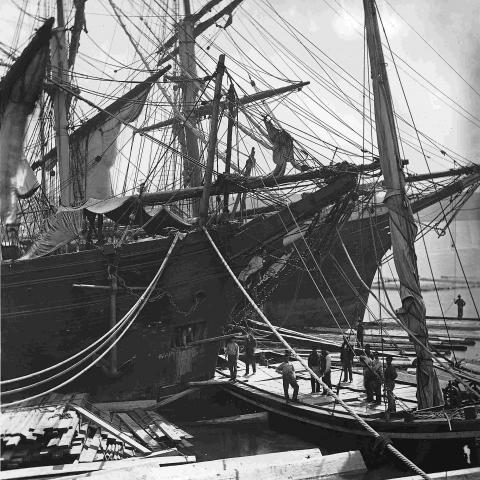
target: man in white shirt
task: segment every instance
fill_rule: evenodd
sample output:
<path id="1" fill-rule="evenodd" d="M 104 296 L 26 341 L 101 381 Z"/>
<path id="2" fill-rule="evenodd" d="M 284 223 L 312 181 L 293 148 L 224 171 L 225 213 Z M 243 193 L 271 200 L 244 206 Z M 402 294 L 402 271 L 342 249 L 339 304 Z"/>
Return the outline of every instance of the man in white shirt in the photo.
<path id="1" fill-rule="evenodd" d="M 225 355 L 230 373 L 230 381 L 235 381 L 237 374 L 237 364 L 239 356 L 239 347 L 236 342 L 234 337 L 230 337 L 227 341 L 225 348 Z"/>
<path id="2" fill-rule="evenodd" d="M 289 395 L 288 390 L 291 385 L 293 389 L 293 395 L 292 399 L 294 402 L 298 401 L 297 397 L 298 397 L 299 386 L 296 379 L 295 370 L 293 365 L 290 360 L 290 354 L 285 352 L 284 362 L 277 367 L 276 370 L 277 372 L 282 373 L 283 381 L 283 385 L 285 398 L 288 403 L 289 399 Z"/>

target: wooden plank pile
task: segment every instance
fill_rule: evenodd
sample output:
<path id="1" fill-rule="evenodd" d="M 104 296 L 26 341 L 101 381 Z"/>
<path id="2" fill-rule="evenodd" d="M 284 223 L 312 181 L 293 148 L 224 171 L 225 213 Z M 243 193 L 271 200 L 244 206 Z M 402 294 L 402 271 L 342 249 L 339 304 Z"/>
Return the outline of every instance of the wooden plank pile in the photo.
<path id="1" fill-rule="evenodd" d="M 87 401 L 85 394 L 51 394 L 41 399 L 35 404 L 23 404 L 16 408 L 10 408 L 2 411 L 0 432 L 1 450 L 0 467 L 4 470 L 51 465 L 65 465 L 73 462 L 91 465 L 94 470 L 96 463 L 152 454 L 159 456 L 180 456 L 184 463 L 186 457 L 178 453 L 177 446 L 191 448 L 190 435 L 177 427 L 155 412 L 136 408 L 132 411 L 114 412 L 99 409 Z M 2 472 L 0 479 L 4 477 Z"/>

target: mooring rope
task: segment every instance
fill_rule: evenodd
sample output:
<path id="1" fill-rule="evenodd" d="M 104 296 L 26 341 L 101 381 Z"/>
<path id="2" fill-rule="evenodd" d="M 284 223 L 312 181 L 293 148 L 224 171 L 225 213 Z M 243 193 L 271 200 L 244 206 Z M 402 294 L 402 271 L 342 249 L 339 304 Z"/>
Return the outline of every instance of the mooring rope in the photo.
<path id="1" fill-rule="evenodd" d="M 38 398 L 54 391 L 70 383 L 91 368 L 103 358 L 121 339 L 136 319 L 143 308 L 154 289 L 165 269 L 167 263 L 177 242 L 181 237 L 182 235 L 177 233 L 170 246 L 166 256 L 154 277 L 142 296 L 120 322 L 123 322 L 134 308 L 136 308 L 134 315 L 125 328 L 115 339 L 105 351 L 79 372 L 66 380 L 60 384 L 53 387 L 45 391 L 27 398 L 7 403 L 2 403 L 2 407 L 6 407 L 15 405 Z M 59 375 L 57 374 L 52 379 Z"/>
<path id="2" fill-rule="evenodd" d="M 390 443 L 376 431 L 349 406 L 329 387 L 321 379 L 308 365 L 302 357 L 298 355 L 295 351 L 271 323 L 251 297 L 237 278 L 221 253 L 205 227 L 202 227 L 207 237 L 218 256 L 230 275 L 255 310 L 272 332 L 285 347 L 301 364 L 323 387 L 344 409 L 358 421 L 360 425 L 364 428 L 376 439 L 380 440 L 390 452 L 417 474 L 426 480 L 432 480 L 429 476 L 410 460 L 406 457 Z"/>

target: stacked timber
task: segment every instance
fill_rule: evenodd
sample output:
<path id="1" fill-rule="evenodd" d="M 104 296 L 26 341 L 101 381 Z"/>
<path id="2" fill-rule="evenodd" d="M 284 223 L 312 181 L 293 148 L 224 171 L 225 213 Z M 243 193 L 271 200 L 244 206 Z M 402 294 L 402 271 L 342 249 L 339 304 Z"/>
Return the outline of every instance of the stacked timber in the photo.
<path id="1" fill-rule="evenodd" d="M 102 468 L 106 461 L 114 461 L 141 456 L 151 455 L 168 457 L 163 464 L 174 464 L 194 461 L 194 457 L 187 457 L 179 452 L 176 447 L 190 447 L 188 440 L 192 438 L 188 433 L 180 429 L 155 412 L 137 408 L 131 411 L 110 412 L 96 407 L 88 402 L 84 394 L 52 394 L 43 398 L 35 404 L 24 404 L 14 408 L 5 409 L 2 413 L 0 435 L 2 451 L 0 479 L 11 478 L 24 478 L 34 475 L 23 473 L 31 467 L 43 469 L 48 468 L 71 472 L 70 463 L 78 464 L 74 471 L 90 471 Z M 6 470 L 11 472 L 5 477 Z"/>

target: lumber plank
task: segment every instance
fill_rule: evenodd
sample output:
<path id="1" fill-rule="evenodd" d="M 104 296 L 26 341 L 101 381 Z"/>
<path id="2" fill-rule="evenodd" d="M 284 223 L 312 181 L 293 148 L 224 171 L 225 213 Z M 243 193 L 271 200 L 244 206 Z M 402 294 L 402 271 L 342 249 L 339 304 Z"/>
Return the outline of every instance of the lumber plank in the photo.
<path id="1" fill-rule="evenodd" d="M 144 446 L 110 424 L 106 422 L 96 415 L 84 408 L 75 404 L 71 404 L 72 408 L 82 415 L 114 435 L 115 436 L 144 454 L 151 453 L 150 449 Z"/>
<path id="2" fill-rule="evenodd" d="M 145 408 L 156 409 L 162 407 L 171 403 L 185 396 L 198 390 L 198 388 L 196 387 L 190 387 L 176 394 L 171 395 L 155 404 L 148 407 L 143 407 Z"/>
<path id="3" fill-rule="evenodd" d="M 101 441 L 101 434 L 97 431 L 94 436 L 86 441 L 79 458 L 79 463 L 88 462 L 92 462 L 94 459 L 99 449 Z"/>
<path id="4" fill-rule="evenodd" d="M 37 477 L 51 477 L 61 475 L 64 480 L 77 477 L 65 477 L 62 475 L 74 475 L 102 470 L 111 471 L 120 470 L 128 466 L 140 464 L 153 464 L 159 467 L 165 465 L 175 465 L 196 462 L 195 456 L 188 456 L 178 455 L 176 456 L 171 456 L 152 458 L 139 457 L 109 462 L 100 461 L 96 462 L 68 464 L 27 468 L 3 471 L 0 472 L 0 480 L 13 480 Z"/>
<path id="5" fill-rule="evenodd" d="M 182 437 L 177 432 L 174 427 L 165 421 L 165 419 L 155 412 L 149 410 L 147 413 L 167 436 L 171 440 L 175 442 L 180 442 Z"/>
<path id="6" fill-rule="evenodd" d="M 138 438 L 143 442 L 149 446 L 155 448 L 159 443 L 141 427 L 130 415 L 126 413 L 118 412 L 117 414 L 132 432 Z"/>
<path id="7" fill-rule="evenodd" d="M 114 402 L 106 402 L 94 403 L 93 405 L 100 410 L 112 412 L 123 412 L 131 410 L 139 409 L 143 409 L 156 408 L 157 402 L 155 399 L 149 399 L 147 400 L 124 401 Z"/>
<path id="8" fill-rule="evenodd" d="M 458 470 L 453 470 L 441 472 L 429 473 L 429 478 L 433 480 L 470 480 L 477 480 L 480 476 L 480 467 L 475 467 L 471 468 Z M 420 480 L 423 478 L 418 475 L 398 478 L 391 480 Z"/>
<path id="9" fill-rule="evenodd" d="M 132 412 L 135 414 L 135 418 L 138 419 L 138 423 L 145 429 L 146 429 L 148 433 L 151 433 L 153 437 L 161 441 L 165 439 L 166 437 L 165 433 L 161 430 L 151 417 L 145 411 L 140 409 L 137 409 Z"/>
<path id="10" fill-rule="evenodd" d="M 209 425 L 231 423 L 235 423 L 244 421 L 261 420 L 265 420 L 268 416 L 268 412 L 258 412 L 256 413 L 244 414 L 232 416 L 209 419 L 199 420 L 193 423 L 198 425 L 202 424 Z"/>

